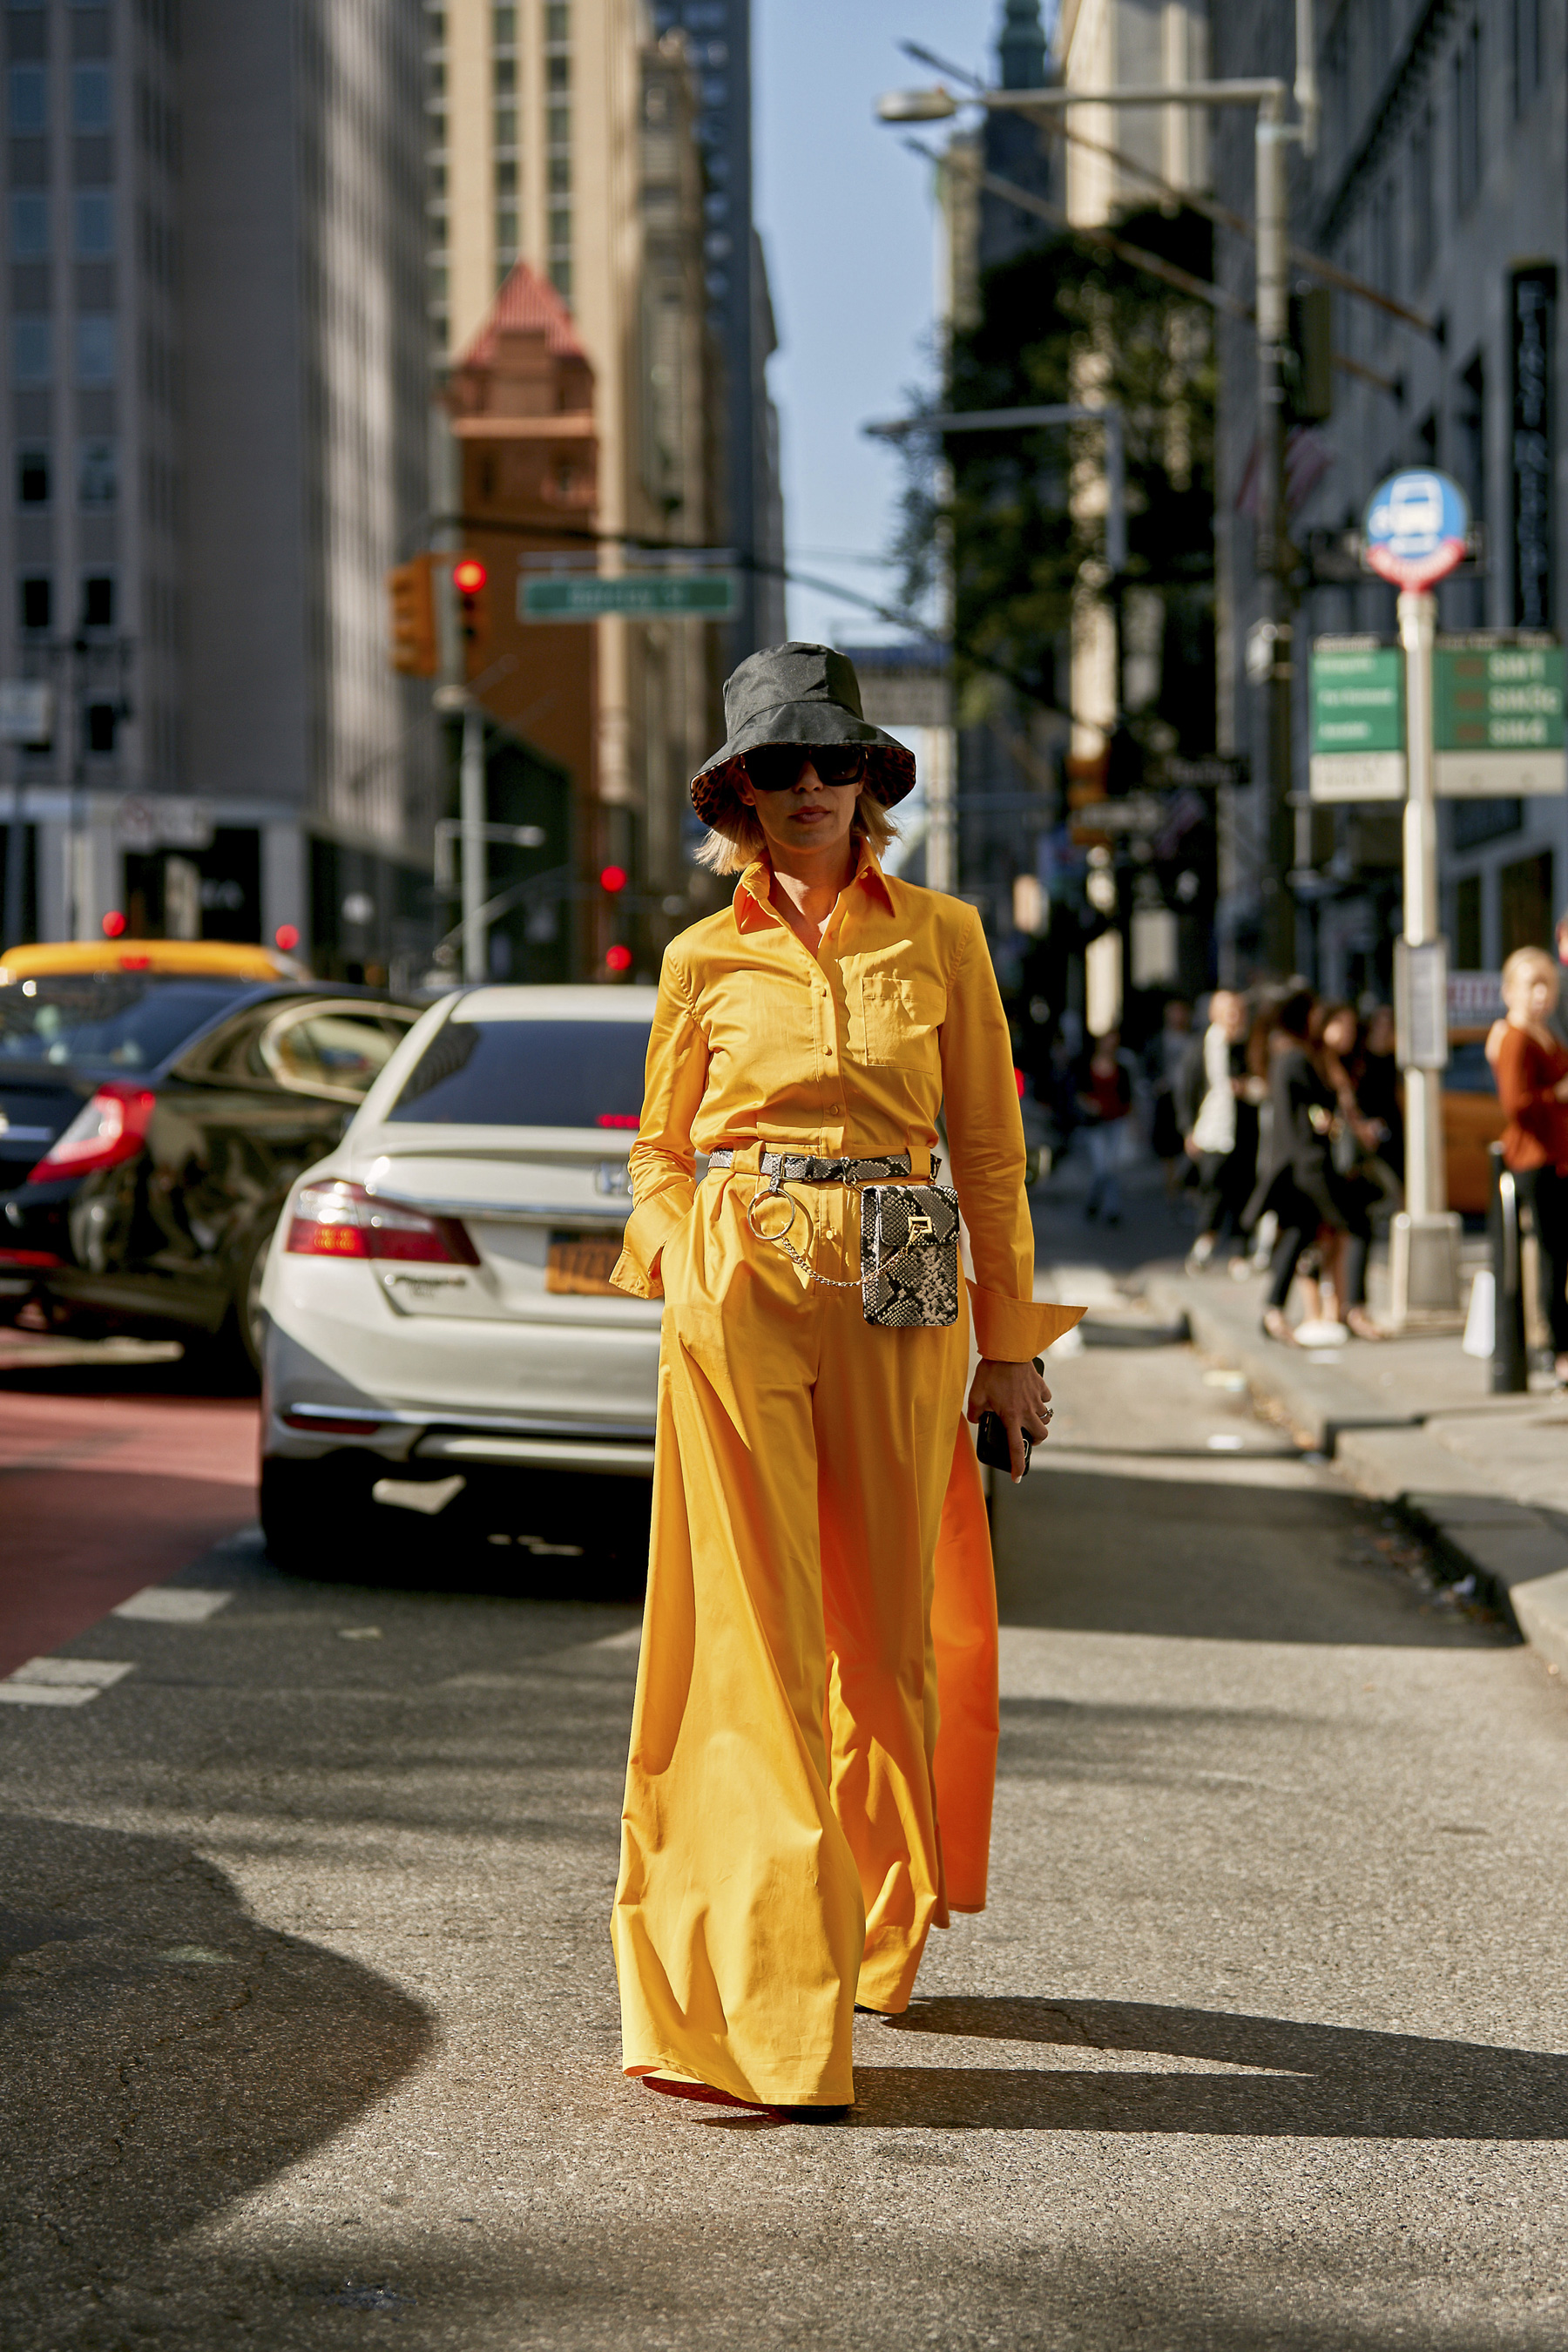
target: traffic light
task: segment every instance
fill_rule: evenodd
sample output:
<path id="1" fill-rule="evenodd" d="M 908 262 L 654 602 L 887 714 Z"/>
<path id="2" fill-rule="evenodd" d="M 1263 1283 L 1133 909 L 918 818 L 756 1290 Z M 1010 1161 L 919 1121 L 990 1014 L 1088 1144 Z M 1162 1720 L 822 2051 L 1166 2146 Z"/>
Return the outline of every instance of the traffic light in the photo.
<path id="1" fill-rule="evenodd" d="M 1331 342 L 1332 339 L 1332 295 L 1327 288 L 1311 287 L 1289 295 L 1288 346 L 1282 373 L 1288 414 L 1295 423 L 1324 422 L 1332 412 Z"/>
<path id="2" fill-rule="evenodd" d="M 391 620 L 390 660 L 395 672 L 405 676 L 426 677 L 436 675 L 440 664 L 431 572 L 434 558 L 423 552 L 406 562 L 392 569 L 386 575 Z"/>
<path id="3" fill-rule="evenodd" d="M 466 554 L 460 557 L 453 567 L 452 579 L 458 600 L 458 628 L 468 667 L 489 637 L 489 618 L 487 566 L 476 556 Z"/>
<path id="4" fill-rule="evenodd" d="M 616 897 L 626 888 L 628 877 L 625 869 L 617 864 L 608 864 L 601 870 L 600 878 L 601 887 L 612 898 Z"/>

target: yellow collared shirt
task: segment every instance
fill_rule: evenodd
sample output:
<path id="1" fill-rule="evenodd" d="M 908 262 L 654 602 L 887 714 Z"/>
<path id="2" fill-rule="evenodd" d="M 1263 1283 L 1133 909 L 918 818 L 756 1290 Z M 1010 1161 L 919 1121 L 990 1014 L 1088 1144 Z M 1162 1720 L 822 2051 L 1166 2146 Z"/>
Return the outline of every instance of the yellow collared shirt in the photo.
<path id="1" fill-rule="evenodd" d="M 1025 1144 L 1009 1034 L 980 918 L 968 903 L 887 877 L 866 847 L 855 878 L 841 894 L 815 957 L 772 908 L 765 860 L 745 869 L 730 908 L 694 926 L 667 948 L 650 1039 L 641 1123 L 629 1160 L 635 1203 L 613 1281 L 639 1297 L 662 1295 L 658 1265 L 664 1244 L 693 1207 L 696 1154 L 756 1144 L 823 1157 L 871 1158 L 937 1144 L 937 1115 L 943 1109 L 954 1183 L 967 1227 L 975 1277 L 970 1287 L 976 1340 L 984 1357 L 1025 1361 L 1078 1320 L 1079 1311 L 1033 1301 L 1034 1240 L 1025 1189 Z"/>

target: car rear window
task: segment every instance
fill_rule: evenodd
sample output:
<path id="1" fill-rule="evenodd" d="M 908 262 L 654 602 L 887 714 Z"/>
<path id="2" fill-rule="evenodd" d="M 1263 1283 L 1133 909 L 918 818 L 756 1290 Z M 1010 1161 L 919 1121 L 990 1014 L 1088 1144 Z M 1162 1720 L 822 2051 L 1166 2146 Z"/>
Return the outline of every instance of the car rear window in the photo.
<path id="1" fill-rule="evenodd" d="M 119 971 L 63 974 L 12 982 L 0 988 L 0 1064 L 27 1062 L 55 1065 L 78 1064 L 122 1071 L 151 1069 L 257 985 L 253 981 L 173 978 L 156 974 Z"/>
<path id="2" fill-rule="evenodd" d="M 642 1022 L 502 1021 L 487 1023 L 448 1019 L 437 1032 L 406 1079 L 389 1115 L 391 1121 L 635 1130 L 638 1123 L 649 1031 Z"/>
<path id="3" fill-rule="evenodd" d="M 1451 1046 L 1449 1058 L 1443 1075 L 1442 1084 L 1445 1091 L 1482 1094 L 1496 1094 L 1495 1076 L 1486 1057 L 1484 1040 L 1455 1042 Z"/>

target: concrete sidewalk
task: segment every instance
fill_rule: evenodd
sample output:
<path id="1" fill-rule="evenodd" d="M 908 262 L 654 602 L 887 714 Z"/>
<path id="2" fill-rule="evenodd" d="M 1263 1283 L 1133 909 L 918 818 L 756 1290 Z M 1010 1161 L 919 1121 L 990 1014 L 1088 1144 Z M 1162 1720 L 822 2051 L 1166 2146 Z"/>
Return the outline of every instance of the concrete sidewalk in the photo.
<path id="1" fill-rule="evenodd" d="M 1462 1354 L 1458 1329 L 1320 1349 L 1282 1347 L 1261 1335 L 1263 1277 L 1234 1283 L 1224 1270 L 1191 1277 L 1173 1263 L 1146 1265 L 1136 1286 L 1154 1317 L 1172 1322 L 1184 1316 L 1195 1345 L 1244 1373 L 1255 1396 L 1284 1418 L 1300 1444 L 1331 1457 L 1363 1492 L 1395 1505 L 1427 1528 L 1461 1577 L 1469 1574 L 1510 1606 L 1522 1633 L 1557 1670 L 1568 1672 L 1568 1403 L 1542 1379 L 1527 1395 L 1492 1395 L 1489 1364 Z"/>

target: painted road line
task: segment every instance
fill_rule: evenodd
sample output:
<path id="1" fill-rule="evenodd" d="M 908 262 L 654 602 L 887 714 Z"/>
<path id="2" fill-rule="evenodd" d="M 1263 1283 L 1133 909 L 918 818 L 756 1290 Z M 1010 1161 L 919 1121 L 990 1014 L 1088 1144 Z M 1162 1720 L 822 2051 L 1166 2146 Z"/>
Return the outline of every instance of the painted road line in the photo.
<path id="1" fill-rule="evenodd" d="M 41 1655 L 28 1660 L 0 1682 L 0 1703 L 31 1706 L 80 1706 L 134 1670 L 132 1663 Z"/>
<path id="2" fill-rule="evenodd" d="M 116 1618 L 170 1623 L 195 1623 L 208 1620 L 229 1603 L 233 1597 L 232 1591 L 151 1584 L 117 1604 L 110 1613 Z"/>

